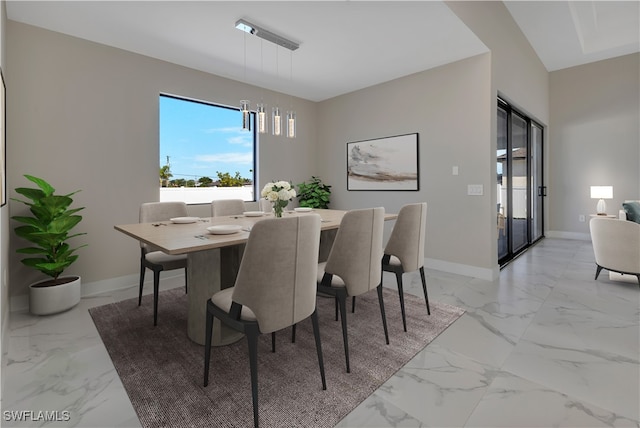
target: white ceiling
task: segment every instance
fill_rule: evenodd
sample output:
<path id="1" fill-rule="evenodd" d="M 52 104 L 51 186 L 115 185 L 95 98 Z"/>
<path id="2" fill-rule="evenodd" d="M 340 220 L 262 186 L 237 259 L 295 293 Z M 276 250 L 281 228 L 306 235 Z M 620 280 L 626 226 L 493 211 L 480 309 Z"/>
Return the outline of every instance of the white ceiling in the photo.
<path id="1" fill-rule="evenodd" d="M 311 100 L 319 101 L 489 51 L 442 1 L 284 1 L 72 1 L 7 1 L 7 14 L 9 19 L 78 37 Z M 566 2 L 515 1 L 504 3 L 549 71 L 640 51 L 639 2 Z M 294 53 L 236 29 L 235 23 L 240 17 L 299 43 L 300 47 Z"/>

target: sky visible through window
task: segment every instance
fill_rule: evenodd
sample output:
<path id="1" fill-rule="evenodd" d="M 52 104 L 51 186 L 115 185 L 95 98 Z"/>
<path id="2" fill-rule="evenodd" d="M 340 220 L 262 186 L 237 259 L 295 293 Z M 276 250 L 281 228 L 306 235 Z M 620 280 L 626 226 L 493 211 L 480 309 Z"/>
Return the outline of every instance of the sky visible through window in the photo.
<path id="1" fill-rule="evenodd" d="M 230 173 L 233 177 L 237 171 L 244 178 L 253 179 L 254 160 L 253 133 L 241 130 L 241 114 L 238 110 L 165 96 L 160 96 L 160 167 L 166 165 L 168 159 L 173 179 L 197 180 L 204 176 L 217 180 L 217 171 Z"/>

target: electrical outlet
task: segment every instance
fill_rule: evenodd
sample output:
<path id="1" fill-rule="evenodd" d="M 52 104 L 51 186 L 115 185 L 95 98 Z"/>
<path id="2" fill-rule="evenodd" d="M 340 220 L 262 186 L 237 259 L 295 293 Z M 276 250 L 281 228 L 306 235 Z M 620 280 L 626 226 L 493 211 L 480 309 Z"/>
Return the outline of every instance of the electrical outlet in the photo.
<path id="1" fill-rule="evenodd" d="M 482 196 L 483 194 L 483 185 L 481 184 L 472 184 L 468 185 L 467 195 L 478 196 Z"/>
<path id="2" fill-rule="evenodd" d="M 579 215 L 579 222 L 585 222 L 585 215 Z"/>

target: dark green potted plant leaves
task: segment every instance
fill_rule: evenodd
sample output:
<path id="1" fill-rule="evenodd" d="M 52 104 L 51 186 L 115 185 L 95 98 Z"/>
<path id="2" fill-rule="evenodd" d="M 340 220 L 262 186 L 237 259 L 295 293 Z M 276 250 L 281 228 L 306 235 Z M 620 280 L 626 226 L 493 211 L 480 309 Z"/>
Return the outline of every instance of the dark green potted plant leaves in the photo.
<path id="1" fill-rule="evenodd" d="M 327 209 L 330 202 L 331 186 L 324 184 L 320 178 L 313 176 L 309 181 L 298 184 L 298 192 L 299 204 L 301 207 L 305 207 L 323 209 Z"/>
<path id="2" fill-rule="evenodd" d="M 15 229 L 16 235 L 30 242 L 30 246 L 18 249 L 18 253 L 28 255 L 21 260 L 24 265 L 31 267 L 50 277 L 50 279 L 31 284 L 30 289 L 30 309 L 32 313 L 41 315 L 59 312 L 68 309 L 80 301 L 80 276 L 61 277 L 62 273 L 78 258 L 76 251 L 84 245 L 74 248 L 66 241 L 86 233 L 71 233 L 75 226 L 83 219 L 75 213 L 85 208 L 69 208 L 73 201 L 71 197 L 78 191 L 63 195 L 56 195 L 53 187 L 43 179 L 28 175 L 24 175 L 28 180 L 36 184 L 38 188 L 15 188 L 16 192 L 29 200 L 11 199 L 29 206 L 31 216 L 13 216 L 12 219 L 20 223 Z"/>

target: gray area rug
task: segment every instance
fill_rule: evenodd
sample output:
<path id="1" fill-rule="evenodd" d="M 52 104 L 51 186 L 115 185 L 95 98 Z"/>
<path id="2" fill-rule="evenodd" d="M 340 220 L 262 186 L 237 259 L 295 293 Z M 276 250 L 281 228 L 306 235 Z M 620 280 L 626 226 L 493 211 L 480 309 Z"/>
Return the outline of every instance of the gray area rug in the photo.
<path id="1" fill-rule="evenodd" d="M 384 289 L 384 297 L 391 345 L 385 343 L 376 291 L 358 297 L 355 314 L 348 314 L 351 373 L 346 373 L 340 322 L 336 322 L 333 299 L 318 297 L 318 310 L 328 390 L 322 389 L 310 318 L 299 324 L 296 333 L 296 343 L 292 344 L 290 328 L 277 333 L 277 353 L 271 353 L 271 335 L 262 335 L 258 351 L 259 415 L 261 427 L 332 427 L 379 387 L 399 369 L 464 313 L 462 309 L 437 302 L 431 302 L 431 316 L 427 315 L 424 300 L 411 295 L 405 295 L 408 333 L 403 332 L 397 291 Z M 209 387 L 203 388 L 204 348 L 187 338 L 187 298 L 182 287 L 160 293 L 158 327 L 153 327 L 152 295 L 145 296 L 141 307 L 137 307 L 137 298 L 90 309 L 90 313 L 143 427 L 253 427 L 248 353 L 245 339 L 229 346 L 213 347 Z"/>

